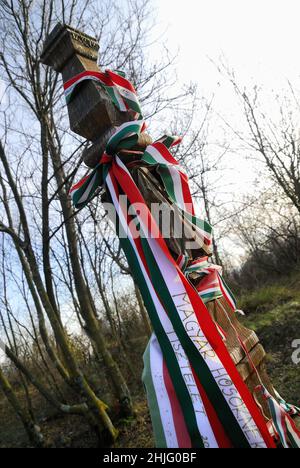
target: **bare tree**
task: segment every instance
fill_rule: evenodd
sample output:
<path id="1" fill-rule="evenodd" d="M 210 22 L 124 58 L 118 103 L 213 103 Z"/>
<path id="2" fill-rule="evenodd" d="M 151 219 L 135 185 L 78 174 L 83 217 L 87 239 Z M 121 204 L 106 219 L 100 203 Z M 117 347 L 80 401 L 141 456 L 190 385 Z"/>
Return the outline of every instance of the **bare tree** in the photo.
<path id="1" fill-rule="evenodd" d="M 297 90 L 289 82 L 287 89 L 278 93 L 266 91 L 256 85 L 251 89 L 247 89 L 239 84 L 234 72 L 229 69 L 227 65 L 220 64 L 219 71 L 229 79 L 240 102 L 246 125 L 246 130 L 237 128 L 227 122 L 233 133 L 243 144 L 244 148 L 263 163 L 272 180 L 291 202 L 300 214 L 300 157 L 299 134 L 299 120 L 300 104 Z M 267 110 L 265 103 L 267 99 Z"/>

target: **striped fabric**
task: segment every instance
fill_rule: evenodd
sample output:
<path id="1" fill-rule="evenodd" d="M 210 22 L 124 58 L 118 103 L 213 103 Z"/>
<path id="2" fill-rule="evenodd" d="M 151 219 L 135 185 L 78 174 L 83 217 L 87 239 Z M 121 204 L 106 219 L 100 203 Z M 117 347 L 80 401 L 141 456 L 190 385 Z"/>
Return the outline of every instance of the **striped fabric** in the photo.
<path id="1" fill-rule="evenodd" d="M 131 205 L 141 203 L 142 197 L 123 163 L 116 157 L 112 172 L 108 175 L 106 183 L 117 213 L 120 218 L 117 225 L 128 232 L 128 239 L 121 237 L 120 241 L 141 291 L 177 396 L 193 448 L 222 446 L 227 447 L 245 448 L 274 447 L 272 441 L 268 434 L 267 428 L 252 398 L 247 396 L 248 390 L 239 375 L 208 312 L 200 298 L 190 286 L 171 256 L 162 238 L 156 239 L 146 230 L 156 224 L 154 220 L 148 223 L 146 212 L 136 213 L 143 232 L 140 239 L 136 239 L 131 232 L 132 227 L 126 210 L 118 202 L 118 185 L 122 192 L 126 189 Z M 231 405 L 239 399 L 240 405 L 238 415 Z M 191 392 L 194 384 L 200 396 L 194 398 Z M 221 391 L 223 381 L 226 381 L 226 394 Z M 195 381 L 190 383 L 185 379 L 190 375 Z M 206 415 L 207 420 L 199 420 L 201 415 Z M 152 416 L 154 422 L 157 411 L 157 407 Z M 202 407 L 197 410 L 195 405 L 200 403 Z M 151 377 L 146 375 L 145 383 Z M 200 336 L 202 344 L 199 349 Z M 161 398 L 157 394 L 157 402 Z M 163 420 L 161 412 L 159 420 Z M 194 327 L 188 327 L 189 322 Z M 196 324 L 199 329 L 195 330 Z M 211 340 L 214 344 L 212 349 Z"/>
<path id="2" fill-rule="evenodd" d="M 85 71 L 81 73 L 69 80 L 64 85 L 66 101 L 68 104 L 74 96 L 76 88 L 82 83 L 87 80 L 95 81 L 103 87 L 116 107 L 122 112 L 126 112 L 130 110 L 134 112 L 134 116 L 136 120 L 142 117 L 141 107 L 135 90 L 131 83 L 125 78 L 123 73 L 119 71 L 115 72 L 106 69 L 105 73 L 94 71 Z"/>
<path id="3" fill-rule="evenodd" d="M 156 232 L 155 222 L 146 206 L 145 202 L 126 167 L 113 152 L 117 152 L 123 142 L 143 129 L 143 121 L 121 126 L 110 141 L 100 164 L 95 170 L 72 190 L 73 199 L 76 206 L 83 206 L 92 198 L 97 176 L 104 183 L 112 199 L 119 220 L 117 226 L 127 231 L 127 239 L 120 235 L 120 241 L 143 296 L 155 333 L 159 347 L 152 342 L 150 346 L 150 356 L 157 356 L 150 363 L 151 377 L 146 372 L 144 381 L 150 385 L 148 392 L 156 434 L 161 433 L 161 422 L 165 437 L 157 436 L 161 446 L 186 448 L 187 438 L 180 442 L 176 430 L 181 414 L 183 417 L 190 444 L 194 448 L 206 448 L 227 447 L 246 448 L 274 447 L 263 419 L 246 387 L 238 373 L 224 344 L 222 337 L 200 297 L 191 286 L 172 257 L 163 238 L 153 235 L 152 228 Z M 119 204 L 119 190 L 127 195 L 131 207 L 142 203 L 146 208 L 135 215 L 144 234 L 138 239 L 131 233 L 132 225 L 125 207 Z M 235 410 L 235 403 L 238 399 L 240 407 L 239 414 Z M 228 393 L 224 394 L 222 384 L 225 380 Z M 156 393 L 156 400 L 151 396 L 154 388 Z M 171 414 L 170 411 L 176 407 L 177 411 Z M 132 125 L 138 126 L 134 133 Z M 199 337 L 202 343 L 199 348 Z M 194 324 L 191 328 L 188 323 Z"/>

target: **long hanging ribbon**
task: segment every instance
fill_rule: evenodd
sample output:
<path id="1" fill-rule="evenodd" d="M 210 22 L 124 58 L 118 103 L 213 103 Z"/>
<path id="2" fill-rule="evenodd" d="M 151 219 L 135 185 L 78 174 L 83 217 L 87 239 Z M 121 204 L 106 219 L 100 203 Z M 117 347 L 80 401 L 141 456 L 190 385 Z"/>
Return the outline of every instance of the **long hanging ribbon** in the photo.
<path id="1" fill-rule="evenodd" d="M 145 377 L 154 426 L 158 446 L 174 448 L 178 447 L 185 447 L 185 445 L 179 445 L 180 441 L 175 442 L 172 427 L 180 427 L 180 411 L 170 412 L 170 407 L 175 405 L 171 395 L 175 388 L 180 407 L 185 409 L 181 412 L 184 418 L 184 427 L 189 435 L 191 446 L 198 448 L 204 447 L 204 438 L 206 446 L 214 448 L 217 446 L 212 429 L 207 418 L 205 410 L 191 371 L 189 362 L 183 350 L 174 349 L 171 337 L 175 335 L 171 324 L 154 288 L 149 275 L 148 266 L 142 251 L 141 242 L 131 231 L 132 227 L 128 220 L 127 207 L 120 206 L 119 195 L 119 185 L 113 171 L 109 172 L 106 183 L 118 216 L 118 231 L 121 243 L 141 291 L 149 314 L 156 331 L 160 338 L 164 351 L 164 360 L 162 356 L 159 345 L 155 346 L 151 341 L 151 367 L 146 365 L 146 368 L 151 368 L 152 376 Z M 172 378 L 172 384 L 165 381 L 165 374 L 161 371 L 166 361 L 169 374 Z M 153 400 L 153 388 L 156 396 L 156 400 Z M 162 365 L 157 362 L 157 354 Z"/>
<path id="2" fill-rule="evenodd" d="M 156 446 L 158 448 L 170 447 L 175 448 L 183 447 L 188 448 L 192 447 L 191 439 L 189 435 L 180 405 L 176 394 L 165 362 L 158 342 L 155 335 L 153 334 L 144 355 L 144 365 L 143 380 L 148 396 L 149 408 L 152 419 Z"/>
<path id="3" fill-rule="evenodd" d="M 212 447 L 216 446 L 211 434 L 211 430 L 207 423 L 202 420 L 200 426 L 202 435 L 200 440 L 194 418 L 206 414 L 210 421 L 214 421 L 213 428 L 214 434 L 222 434 L 219 444 L 224 448 L 230 446 L 230 442 L 226 442 L 226 432 L 221 428 L 218 430 L 220 423 L 217 416 L 215 415 L 213 406 L 206 402 L 205 411 L 201 406 L 196 410 L 189 407 L 190 404 L 197 405 L 206 398 L 204 391 L 201 396 L 197 395 L 197 391 L 191 371 L 189 361 L 185 354 L 183 347 L 178 339 L 166 312 L 157 296 L 156 285 L 152 283 L 150 276 L 150 270 L 147 274 L 148 263 L 144 255 L 142 244 L 142 239 L 136 239 L 131 233 L 129 228 L 127 240 L 120 234 L 121 244 L 127 256 L 130 265 L 135 274 L 136 280 L 140 287 L 157 336 L 163 351 L 173 383 L 175 389 L 182 408 L 186 423 L 193 447 L 199 447 L 203 446 Z M 120 179 L 113 184 L 112 179 L 117 176 L 114 172 L 107 177 L 107 185 L 117 212 L 123 222 L 123 228 L 127 233 L 127 228 L 130 223 L 123 219 L 127 216 L 122 211 L 119 205 L 117 192 Z M 169 425 L 166 421 L 167 417 L 161 408 L 161 417 L 165 423 L 165 435 L 169 432 Z M 162 377 L 154 375 L 152 380 L 162 382 Z M 158 392 L 156 400 L 161 401 L 162 392 Z M 224 376 L 224 382 L 229 383 Z M 129 180 L 123 182 L 128 185 Z M 243 412 L 241 409 L 241 417 L 243 417 Z M 173 447 L 171 444 L 166 446 Z M 149 395 L 151 400 L 151 392 Z"/>
<path id="4" fill-rule="evenodd" d="M 118 128 L 115 133 L 109 140 L 104 154 L 98 164 L 91 173 L 77 184 L 72 187 L 71 192 L 74 205 L 78 208 L 85 206 L 93 198 L 99 187 L 103 185 L 103 174 L 105 174 L 111 162 L 110 156 L 116 154 L 123 149 L 129 149 L 137 143 L 138 137 L 145 129 L 145 123 L 143 120 L 125 123 Z M 187 177 L 178 176 L 176 181 L 180 180 L 179 184 L 175 183 L 177 187 L 176 192 L 177 196 L 170 195 L 166 178 L 162 177 L 165 188 L 171 199 L 179 208 L 198 234 L 198 239 L 202 239 L 203 245 L 206 245 L 206 251 L 210 252 L 212 244 L 212 228 L 207 222 L 202 220 L 195 216 L 193 204 Z M 151 164 L 145 155 L 155 147 L 156 152 L 164 155 L 164 158 L 168 157 L 169 161 L 175 161 L 178 167 L 178 164 L 173 157 L 165 144 L 169 145 L 173 142 L 172 146 L 179 141 L 178 137 L 169 137 L 165 136 L 159 142 L 147 147 L 141 161 Z M 155 163 L 159 171 L 164 170 L 165 166 L 165 159 L 160 160 L 157 156 Z M 173 176 L 175 179 L 175 174 L 183 174 L 180 168 L 174 168 Z M 181 200 L 185 199 L 186 203 Z"/>
<path id="5" fill-rule="evenodd" d="M 91 80 L 98 82 L 108 94 L 111 100 L 114 104 L 121 112 L 125 112 L 131 109 L 135 114 L 135 119 L 139 119 L 142 118 L 142 113 L 140 104 L 135 89 L 129 81 L 125 78 L 123 73 L 118 71 L 114 72 L 106 70 L 105 73 L 94 71 L 85 71 L 79 74 L 65 83 L 64 87 L 66 102 L 69 103 L 73 97 L 77 86 L 84 81 Z"/>

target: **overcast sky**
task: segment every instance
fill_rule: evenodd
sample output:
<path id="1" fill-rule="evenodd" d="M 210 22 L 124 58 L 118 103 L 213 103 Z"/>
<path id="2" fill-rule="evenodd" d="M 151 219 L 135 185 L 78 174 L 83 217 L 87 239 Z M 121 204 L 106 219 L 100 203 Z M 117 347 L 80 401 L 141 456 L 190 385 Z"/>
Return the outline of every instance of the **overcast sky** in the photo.
<path id="1" fill-rule="evenodd" d="M 232 66 L 238 71 L 242 79 L 247 80 L 252 77 L 257 81 L 263 82 L 271 87 L 280 85 L 287 78 L 292 79 L 299 76 L 300 16 L 300 0 L 161 0 L 157 0 L 157 4 L 162 27 L 168 26 L 167 34 L 169 45 L 180 46 L 180 59 L 178 65 L 181 79 L 188 75 L 197 80 L 206 88 L 212 87 L 217 78 L 214 69 L 207 60 L 207 56 L 216 59 L 222 51 Z"/>

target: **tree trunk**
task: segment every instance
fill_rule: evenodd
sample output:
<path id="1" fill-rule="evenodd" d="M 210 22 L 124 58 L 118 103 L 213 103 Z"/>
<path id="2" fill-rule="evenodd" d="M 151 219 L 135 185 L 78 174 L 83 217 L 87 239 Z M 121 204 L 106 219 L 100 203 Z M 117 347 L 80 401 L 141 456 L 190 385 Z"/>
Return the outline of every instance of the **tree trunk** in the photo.
<path id="1" fill-rule="evenodd" d="M 88 292 L 83 276 L 79 259 L 76 230 L 70 198 L 66 191 L 64 186 L 65 176 L 61 159 L 48 126 L 49 135 L 50 153 L 51 155 L 57 186 L 61 188 L 58 193 L 64 219 L 70 257 L 77 296 L 79 301 L 81 314 L 85 321 L 89 336 L 93 341 L 97 350 L 103 359 L 109 376 L 113 384 L 114 391 L 124 414 L 129 415 L 133 414 L 131 394 L 124 377 L 121 371 L 108 349 L 98 320 L 94 313 L 95 307 L 91 302 L 91 297 Z"/>
<path id="2" fill-rule="evenodd" d="M 145 331 L 148 337 L 150 338 L 152 333 L 152 329 L 149 321 L 148 316 L 143 300 L 142 296 L 138 287 L 134 281 L 134 284 L 135 292 L 138 302 L 140 311 L 143 321 L 145 329 Z"/>
<path id="3" fill-rule="evenodd" d="M 20 419 L 28 436 L 30 443 L 36 447 L 44 447 L 44 442 L 43 437 L 38 426 L 37 427 L 30 417 L 30 416 L 21 406 L 17 397 L 14 391 L 9 382 L 3 373 L 0 366 L 0 387 L 13 409 Z"/>

